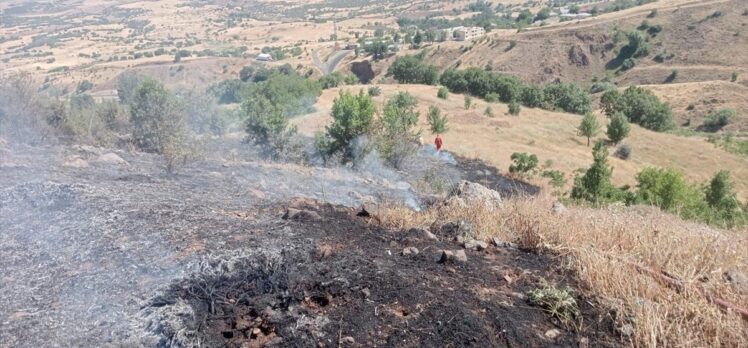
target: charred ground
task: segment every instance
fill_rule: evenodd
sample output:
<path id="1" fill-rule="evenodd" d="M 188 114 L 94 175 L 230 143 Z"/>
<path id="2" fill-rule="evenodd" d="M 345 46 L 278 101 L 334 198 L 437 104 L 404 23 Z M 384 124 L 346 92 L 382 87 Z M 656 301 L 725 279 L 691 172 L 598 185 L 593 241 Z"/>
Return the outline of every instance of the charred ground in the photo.
<path id="1" fill-rule="evenodd" d="M 569 346 L 587 342 L 596 346 L 615 345 L 606 315 L 595 311 L 591 302 L 578 297 L 583 313 L 581 330 L 560 324 L 540 308 L 529 306 L 524 293 L 550 284 L 575 286 L 574 280 L 552 257 L 498 247 L 466 252 L 467 262 L 438 262 L 442 250 L 462 250 L 461 246 L 435 226 L 438 241 L 423 237 L 422 231 L 387 230 L 377 223 L 375 202 L 405 202 L 416 192 L 406 183 L 344 168 L 308 167 L 255 160 L 255 153 L 228 150 L 244 148 L 230 140 L 213 148 L 210 157 L 192 165 L 177 176 L 165 175 L 156 156 L 87 147 L 54 146 L 10 148 L 3 152 L 0 202 L 0 261 L 3 271 L 0 296 L 0 340 L 7 346 L 191 346 L 199 343 L 205 346 L 435 346 Z M 496 172 L 455 166 L 466 177 L 479 171 L 502 188 Z M 361 204 L 368 204 L 371 217 L 356 216 Z M 408 246 L 418 248 L 418 254 L 402 255 Z M 556 328 L 561 334 L 551 339 L 546 333 Z M 287 220 L 282 218 L 290 205 L 294 209 Z"/>

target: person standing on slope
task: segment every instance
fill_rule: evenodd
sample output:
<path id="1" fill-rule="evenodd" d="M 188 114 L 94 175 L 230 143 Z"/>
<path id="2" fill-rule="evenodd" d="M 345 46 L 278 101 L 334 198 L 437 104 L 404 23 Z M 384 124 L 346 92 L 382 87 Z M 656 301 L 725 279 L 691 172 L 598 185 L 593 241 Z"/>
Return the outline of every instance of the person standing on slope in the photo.
<path id="1" fill-rule="evenodd" d="M 443 144 L 443 141 L 440 135 L 438 133 L 435 139 L 435 144 L 437 152 L 440 152 L 441 149 Z"/>

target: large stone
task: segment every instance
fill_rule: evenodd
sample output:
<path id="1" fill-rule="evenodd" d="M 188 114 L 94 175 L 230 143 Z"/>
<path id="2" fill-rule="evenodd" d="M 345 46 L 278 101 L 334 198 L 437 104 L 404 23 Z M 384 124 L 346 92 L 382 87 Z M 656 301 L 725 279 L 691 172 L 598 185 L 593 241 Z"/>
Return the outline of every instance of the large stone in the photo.
<path id="1" fill-rule="evenodd" d="M 488 245 L 487 243 L 483 241 L 471 240 L 463 243 L 463 247 L 466 249 L 470 250 L 481 251 L 487 249 Z"/>
<path id="2" fill-rule="evenodd" d="M 96 163 L 105 164 L 118 165 L 125 166 L 130 165 L 126 161 L 116 154 L 114 153 L 108 153 L 98 156 L 95 160 Z"/>
<path id="3" fill-rule="evenodd" d="M 463 263 L 467 262 L 467 256 L 464 250 L 458 250 L 454 252 L 454 261 L 457 262 Z"/>
<path id="4" fill-rule="evenodd" d="M 490 211 L 501 208 L 503 204 L 500 193 L 496 191 L 479 184 L 467 181 L 461 181 L 455 188 L 449 196 L 458 198 L 470 207 L 475 206 L 480 206 Z M 448 200 L 446 204 L 450 205 L 450 200 Z M 453 202 L 459 202 L 454 200 L 453 200 Z"/>
<path id="5" fill-rule="evenodd" d="M 454 240 L 460 242 L 476 239 L 476 234 L 472 224 L 464 220 L 456 220 L 458 221 L 447 222 L 437 229 L 439 234 L 447 239 Z"/>
<path id="6" fill-rule="evenodd" d="M 403 248 L 402 255 L 405 256 L 411 256 L 418 255 L 420 250 L 415 247 L 408 247 L 404 249 Z"/>
<path id="7" fill-rule="evenodd" d="M 288 208 L 282 219 L 290 220 L 303 221 L 321 221 L 322 217 L 317 213 L 313 211 L 309 210 L 303 210 L 292 208 Z"/>

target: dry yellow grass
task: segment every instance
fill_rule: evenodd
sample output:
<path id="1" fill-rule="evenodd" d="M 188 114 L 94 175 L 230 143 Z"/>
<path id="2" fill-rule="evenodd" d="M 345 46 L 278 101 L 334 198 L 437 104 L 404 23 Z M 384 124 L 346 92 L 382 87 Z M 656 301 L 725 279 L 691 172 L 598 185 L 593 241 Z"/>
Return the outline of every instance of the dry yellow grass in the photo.
<path id="1" fill-rule="evenodd" d="M 428 129 L 425 118 L 428 106 L 436 105 L 449 117 L 450 131 L 443 136 L 446 150 L 463 156 L 482 159 L 505 171 L 511 163 L 510 157 L 513 152 L 525 152 L 537 154 L 541 164 L 547 160 L 552 160 L 552 168 L 565 172 L 568 178 L 572 178 L 575 170 L 588 167 L 592 161 L 591 148 L 586 146 L 586 139 L 577 136 L 576 128 L 581 120 L 580 116 L 537 109 L 522 108 L 520 115 L 516 117 L 507 115 L 507 107 L 503 104 L 490 104 L 496 117 L 490 118 L 483 114 L 488 104 L 478 98 L 473 99 L 474 107 L 469 110 L 463 109 L 463 95 L 450 94 L 448 101 L 436 98 L 437 87 L 418 85 L 380 85 L 382 92 L 381 96 L 374 98 L 381 108 L 385 99 L 400 91 L 407 91 L 418 98 L 421 114 L 420 127 Z M 670 167 L 680 169 L 691 182 L 704 182 L 721 169 L 730 170 L 742 199 L 748 198 L 748 159 L 723 151 L 701 137 L 685 137 L 653 132 L 634 125 L 630 137 L 623 141 L 633 147 L 632 159 L 625 161 L 611 157 L 610 161 L 614 169 L 614 183 L 635 185 L 635 175 L 646 166 Z M 293 119 L 301 132 L 310 135 L 324 128 L 331 120 L 330 108 L 340 89 L 331 89 L 324 92 L 317 104 L 317 113 Z M 356 92 L 369 86 L 348 86 L 343 88 Z M 426 133 L 425 138 L 430 141 L 431 136 Z M 607 122 L 601 116 L 600 123 Z"/>
<path id="2" fill-rule="evenodd" d="M 386 226 L 393 228 L 425 227 L 457 219 L 465 219 L 473 222 L 482 239 L 496 237 L 541 251 L 552 252 L 561 256 L 563 264 L 575 272 L 582 284 L 582 292 L 600 299 L 605 309 L 613 312 L 618 326 L 632 325 L 635 330 L 630 342 L 633 346 L 648 347 L 748 347 L 748 324 L 733 313 L 725 313 L 704 298 L 698 291 L 700 287 L 733 303 L 744 307 L 748 300 L 748 291 L 725 281 L 722 274 L 728 270 L 748 273 L 748 230 L 738 231 L 717 230 L 700 224 L 686 222 L 650 207 L 614 207 L 599 210 L 581 207 L 572 207 L 559 214 L 551 213 L 552 198 L 544 196 L 534 198 L 509 200 L 502 210 L 490 212 L 478 206 L 459 208 L 436 207 L 421 213 L 395 208 L 382 211 L 379 217 Z M 665 271 L 681 280 L 686 290 L 680 293 L 659 283 L 648 274 L 637 272 L 630 262 L 659 271 Z"/>

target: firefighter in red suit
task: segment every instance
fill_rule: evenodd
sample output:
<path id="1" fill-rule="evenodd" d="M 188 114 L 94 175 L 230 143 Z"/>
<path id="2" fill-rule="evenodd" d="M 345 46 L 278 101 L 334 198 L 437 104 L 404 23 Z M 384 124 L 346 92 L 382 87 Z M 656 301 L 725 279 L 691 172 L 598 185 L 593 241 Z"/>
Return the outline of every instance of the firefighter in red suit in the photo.
<path id="1" fill-rule="evenodd" d="M 440 152 L 441 148 L 442 148 L 443 142 L 441 137 L 438 133 L 435 139 L 435 144 L 437 152 Z"/>

